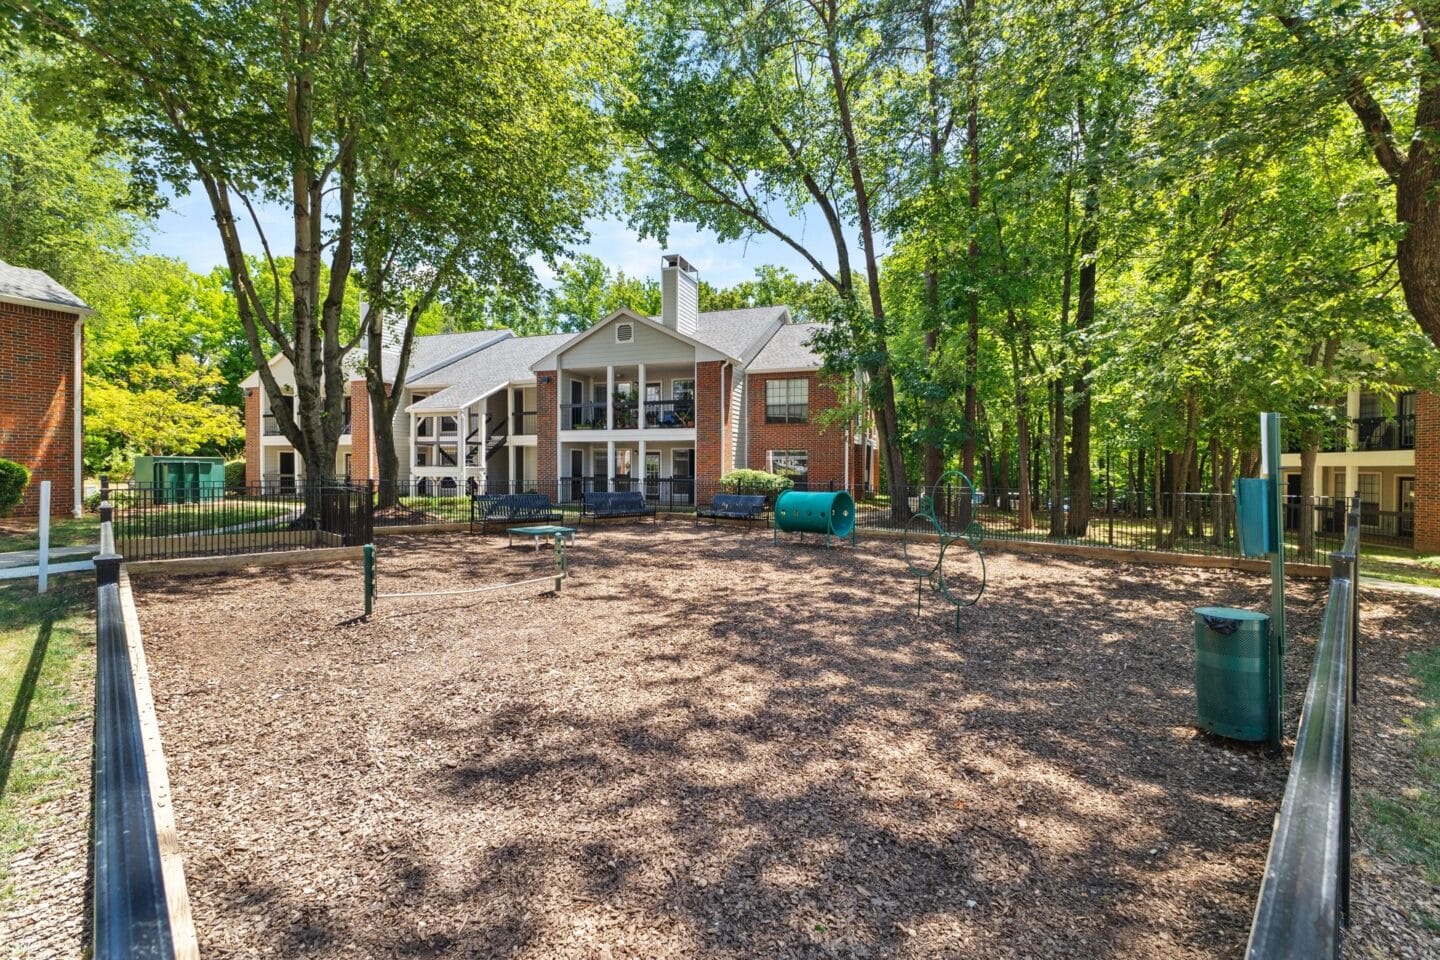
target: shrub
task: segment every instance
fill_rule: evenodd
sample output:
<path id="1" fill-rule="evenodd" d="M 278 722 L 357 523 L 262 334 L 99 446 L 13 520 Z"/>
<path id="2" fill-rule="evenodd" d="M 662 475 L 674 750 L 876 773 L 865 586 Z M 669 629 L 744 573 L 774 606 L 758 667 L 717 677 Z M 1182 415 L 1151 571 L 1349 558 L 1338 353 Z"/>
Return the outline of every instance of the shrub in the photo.
<path id="1" fill-rule="evenodd" d="M 243 459 L 227 461 L 224 468 L 224 481 L 226 489 L 234 489 L 244 487 L 246 483 L 246 463 Z"/>
<path id="2" fill-rule="evenodd" d="M 793 487 L 793 482 L 790 478 L 764 471 L 749 469 L 737 469 L 720 477 L 720 488 L 725 491 L 745 493 L 763 493 L 771 501 L 782 492 Z"/>
<path id="3" fill-rule="evenodd" d="M 31 479 L 30 472 L 25 466 L 10 460 L 0 459 L 0 516 L 8 515 L 21 501 Z"/>

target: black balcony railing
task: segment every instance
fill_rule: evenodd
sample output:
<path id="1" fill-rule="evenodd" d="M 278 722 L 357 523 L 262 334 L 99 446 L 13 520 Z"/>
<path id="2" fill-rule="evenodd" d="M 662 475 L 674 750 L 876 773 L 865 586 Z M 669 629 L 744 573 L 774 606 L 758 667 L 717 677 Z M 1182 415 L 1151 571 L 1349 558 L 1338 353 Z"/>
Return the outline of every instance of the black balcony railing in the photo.
<path id="1" fill-rule="evenodd" d="M 1355 422 L 1357 429 L 1357 449 L 1368 451 L 1385 451 L 1415 449 L 1415 418 L 1413 414 L 1391 417 L 1360 417 Z"/>
<path id="2" fill-rule="evenodd" d="M 537 411 L 518 411 L 513 414 L 513 433 L 517 435 L 523 435 L 530 436 L 538 433 L 538 422 Z"/>
<path id="3" fill-rule="evenodd" d="M 565 403 L 561 408 L 563 430 L 607 429 L 607 405 L 602 402 Z"/>
<path id="4" fill-rule="evenodd" d="M 282 431 L 274 414 L 267 414 L 262 417 L 263 423 L 263 434 L 267 436 L 277 436 L 282 435 Z"/>
<path id="5" fill-rule="evenodd" d="M 645 402 L 645 428 L 666 429 L 680 429 L 693 428 L 695 424 L 695 407 L 693 399 L 678 399 L 674 400 L 654 400 Z"/>
<path id="6" fill-rule="evenodd" d="M 1360 517 L 1358 500 L 1348 506 L 1344 546 L 1330 555 L 1331 573 L 1330 589 L 1300 721 L 1285 794 L 1276 820 L 1246 955 L 1251 960 L 1315 960 L 1339 957 L 1343 930 L 1349 923 L 1351 842 L 1352 707 L 1357 701 L 1356 659 L 1359 629 L 1358 581 L 1359 571 Z"/>

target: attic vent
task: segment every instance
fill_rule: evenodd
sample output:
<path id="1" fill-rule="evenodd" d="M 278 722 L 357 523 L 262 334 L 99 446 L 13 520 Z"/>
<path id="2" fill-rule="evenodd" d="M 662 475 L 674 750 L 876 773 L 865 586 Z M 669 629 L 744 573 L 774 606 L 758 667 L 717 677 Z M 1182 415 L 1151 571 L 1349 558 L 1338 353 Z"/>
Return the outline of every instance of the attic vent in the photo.
<path id="1" fill-rule="evenodd" d="M 632 341 L 634 336 L 633 324 L 629 323 L 622 323 L 616 325 L 616 343 L 626 343 Z"/>

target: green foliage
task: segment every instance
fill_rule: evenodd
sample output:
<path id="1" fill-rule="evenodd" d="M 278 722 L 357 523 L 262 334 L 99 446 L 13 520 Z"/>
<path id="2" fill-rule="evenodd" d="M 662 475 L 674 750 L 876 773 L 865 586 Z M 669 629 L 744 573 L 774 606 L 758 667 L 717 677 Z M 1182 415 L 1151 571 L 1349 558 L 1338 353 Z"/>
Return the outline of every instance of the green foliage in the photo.
<path id="1" fill-rule="evenodd" d="M 0 63 L 0 196 L 7 198 L 0 206 L 0 261 L 44 271 L 85 298 L 94 295 L 108 267 L 133 249 L 142 222 L 125 157 L 106 149 L 99 136 L 79 124 L 52 122 L 36 114 L 36 92 L 27 72 L 36 60 L 25 56 Z"/>
<path id="2" fill-rule="evenodd" d="M 793 488 L 794 482 L 788 477 L 764 471 L 752 469 L 737 469 L 724 474 L 719 480 L 720 489 L 745 493 L 763 493 L 772 501 L 780 492 Z"/>
<path id="3" fill-rule="evenodd" d="M 244 459 L 227 461 L 224 467 L 225 485 L 227 489 L 244 487 L 246 483 L 246 463 Z"/>
<path id="4" fill-rule="evenodd" d="M 1410 661 L 1411 673 L 1420 681 L 1422 706 L 1414 716 L 1406 719 L 1406 725 L 1414 737 L 1413 746 L 1416 762 L 1416 785 L 1402 790 L 1393 788 L 1367 794 L 1367 813 L 1375 828 L 1375 834 L 1380 847 L 1421 868 L 1430 884 L 1440 884 L 1440 648 L 1414 654 Z"/>
<path id="5" fill-rule="evenodd" d="M 19 505 L 30 482 L 30 472 L 24 465 L 5 459 L 0 459 L 0 516 L 4 516 Z"/>

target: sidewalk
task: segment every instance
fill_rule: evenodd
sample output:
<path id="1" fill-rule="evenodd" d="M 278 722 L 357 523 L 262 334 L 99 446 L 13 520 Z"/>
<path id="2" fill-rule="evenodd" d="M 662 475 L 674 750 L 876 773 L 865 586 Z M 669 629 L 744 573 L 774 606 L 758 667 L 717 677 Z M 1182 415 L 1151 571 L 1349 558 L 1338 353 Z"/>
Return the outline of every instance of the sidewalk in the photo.
<path id="1" fill-rule="evenodd" d="M 1360 580 L 1360 587 L 1365 588 L 1407 593 L 1440 599 L 1440 587 L 1427 586 L 1387 580 L 1361 575 Z"/>
<path id="2" fill-rule="evenodd" d="M 55 547 L 49 551 L 49 557 L 52 564 L 68 560 L 75 560 L 92 557 L 99 552 L 98 546 L 85 546 Z M 0 570 L 15 567 L 31 567 L 38 564 L 39 556 L 38 549 L 0 553 Z"/>

